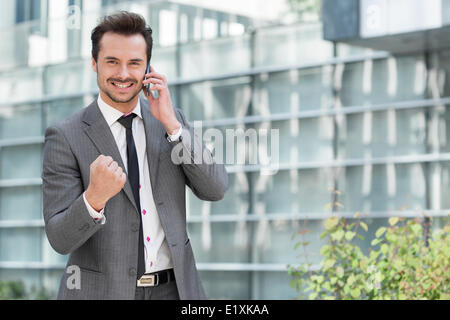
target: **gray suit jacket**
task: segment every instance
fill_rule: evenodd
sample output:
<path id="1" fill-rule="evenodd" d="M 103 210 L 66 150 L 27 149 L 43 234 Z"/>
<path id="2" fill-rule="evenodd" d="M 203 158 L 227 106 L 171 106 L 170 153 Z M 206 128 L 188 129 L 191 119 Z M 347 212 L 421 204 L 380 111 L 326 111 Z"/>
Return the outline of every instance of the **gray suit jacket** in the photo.
<path id="1" fill-rule="evenodd" d="M 70 254 L 67 267 L 74 265 L 79 267 L 81 280 L 80 289 L 67 287 L 67 282 L 73 280 L 72 268 L 63 273 L 57 299 L 134 299 L 135 295 L 138 252 L 139 221 L 140 217 L 135 204 L 129 180 L 119 193 L 108 201 L 105 208 L 106 223 L 102 225 L 95 222 L 88 213 L 82 194 L 89 185 L 90 165 L 100 154 L 111 156 L 125 170 L 120 154 L 112 134 L 95 100 L 87 107 L 61 122 L 46 129 L 45 138 L 42 179 L 43 183 L 43 212 L 47 237 L 52 247 L 60 254 Z M 146 150 L 149 161 L 149 169 L 153 195 L 163 229 L 170 249 L 180 299 L 202 299 L 206 298 L 196 267 L 192 249 L 186 228 L 185 185 L 189 186 L 195 195 L 203 200 L 214 201 L 222 199 L 228 187 L 228 175 L 223 165 L 216 164 L 210 152 L 204 146 L 200 137 L 194 137 L 193 129 L 186 120 L 180 109 L 175 109 L 176 116 L 185 129 L 182 141 L 169 143 L 165 137 L 165 130 L 161 123 L 151 114 L 147 100 L 141 98 L 142 115 L 146 134 Z M 181 143 L 184 150 L 197 153 L 202 152 L 211 162 L 205 161 L 201 164 L 174 164 L 171 160 L 171 151 L 174 146 Z M 190 133 L 191 141 L 185 134 Z"/>

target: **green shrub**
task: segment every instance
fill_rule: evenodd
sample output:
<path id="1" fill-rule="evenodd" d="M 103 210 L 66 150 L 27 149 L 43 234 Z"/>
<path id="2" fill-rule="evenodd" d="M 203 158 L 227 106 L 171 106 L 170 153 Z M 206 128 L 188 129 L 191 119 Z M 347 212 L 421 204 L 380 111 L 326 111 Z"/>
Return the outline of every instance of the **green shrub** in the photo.
<path id="1" fill-rule="evenodd" d="M 378 229 L 372 241 L 367 256 L 355 243 L 356 238 L 365 239 L 362 235 L 358 234 L 358 230 L 368 231 L 368 227 L 361 219 L 358 211 L 353 217 L 358 219 L 353 223 L 342 217 L 334 216 L 325 221 L 325 232 L 321 235 L 321 239 L 326 238 L 326 244 L 321 247 L 320 253 L 323 257 L 318 271 L 307 270 L 312 265 L 304 263 L 298 267 L 288 266 L 290 275 L 292 276 L 291 286 L 301 292 L 298 298 L 321 299 L 450 299 L 450 244 L 448 218 L 444 227 L 426 238 L 424 234 L 424 223 L 419 219 L 410 219 L 393 217 L 389 219 L 389 225 Z M 305 247 L 310 243 L 303 241 L 296 243 L 296 247 Z M 296 235 L 306 234 L 310 230 L 301 230 Z M 429 218 L 424 220 L 433 220 Z"/>
<path id="2" fill-rule="evenodd" d="M 24 281 L 0 281 L 0 300 L 45 300 L 52 299 L 52 293 L 43 287 L 39 288 L 32 287 L 29 291 L 27 291 L 23 282 Z"/>
<path id="3" fill-rule="evenodd" d="M 0 281 L 0 300 L 21 299 L 25 298 L 25 287 L 22 281 Z"/>

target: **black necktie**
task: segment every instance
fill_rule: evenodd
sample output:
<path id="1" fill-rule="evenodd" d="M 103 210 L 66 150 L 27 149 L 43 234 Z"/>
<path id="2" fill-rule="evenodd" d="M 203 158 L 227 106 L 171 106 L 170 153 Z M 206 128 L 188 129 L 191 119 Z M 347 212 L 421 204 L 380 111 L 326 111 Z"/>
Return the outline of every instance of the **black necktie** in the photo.
<path id="1" fill-rule="evenodd" d="M 144 250 L 143 235 L 142 218 L 140 205 L 139 184 L 139 168 L 137 154 L 135 145 L 132 133 L 132 126 L 133 118 L 136 117 L 136 114 L 132 113 L 122 117 L 117 121 L 120 123 L 126 128 L 127 152 L 128 177 L 139 214 L 140 218 L 139 236 L 138 249 L 138 262 L 137 279 L 140 279 L 145 272 Z"/>

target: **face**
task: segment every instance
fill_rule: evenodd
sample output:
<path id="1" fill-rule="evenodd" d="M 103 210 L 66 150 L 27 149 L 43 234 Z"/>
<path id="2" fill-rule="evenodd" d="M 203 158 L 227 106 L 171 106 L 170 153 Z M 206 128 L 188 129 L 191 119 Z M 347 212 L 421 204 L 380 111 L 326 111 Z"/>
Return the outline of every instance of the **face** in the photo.
<path id="1" fill-rule="evenodd" d="M 92 66 L 97 75 L 97 80 L 101 96 L 104 101 L 115 108 L 123 112 L 127 112 L 135 106 L 139 97 L 139 93 L 142 88 L 142 82 L 145 74 L 147 57 L 146 50 L 146 43 L 144 37 L 140 34 L 126 36 L 110 32 L 106 32 L 103 36 L 100 42 L 100 47 L 97 62 L 92 58 Z"/>

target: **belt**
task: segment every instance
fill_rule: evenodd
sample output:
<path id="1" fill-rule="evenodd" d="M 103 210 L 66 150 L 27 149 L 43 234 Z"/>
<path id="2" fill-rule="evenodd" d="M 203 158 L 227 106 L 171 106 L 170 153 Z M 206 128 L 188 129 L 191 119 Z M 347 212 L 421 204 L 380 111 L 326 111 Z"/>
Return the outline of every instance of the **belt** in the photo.
<path id="1" fill-rule="evenodd" d="M 175 281 L 175 277 L 173 269 L 168 269 L 166 270 L 162 270 L 157 272 L 145 274 L 139 279 L 137 281 L 137 287 L 141 287 L 156 286 L 173 281 Z"/>

